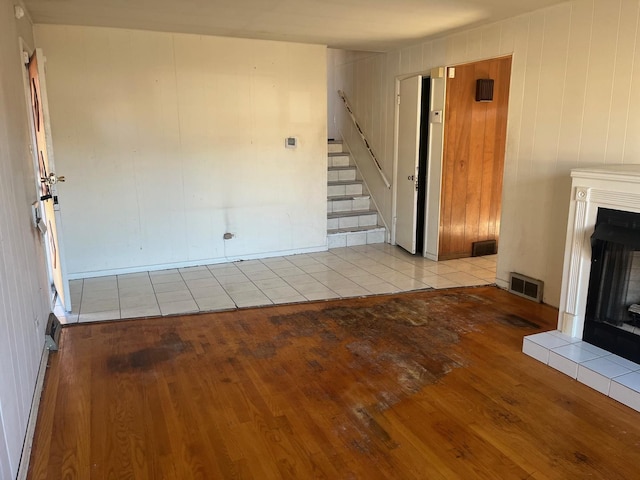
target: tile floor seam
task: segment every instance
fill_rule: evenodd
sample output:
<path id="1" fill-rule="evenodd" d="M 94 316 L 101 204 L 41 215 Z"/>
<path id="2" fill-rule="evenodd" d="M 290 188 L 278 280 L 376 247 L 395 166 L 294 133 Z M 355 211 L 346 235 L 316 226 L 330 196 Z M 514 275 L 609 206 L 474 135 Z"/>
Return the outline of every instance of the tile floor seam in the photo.
<path id="1" fill-rule="evenodd" d="M 230 262 L 156 271 L 73 280 L 73 291 L 78 310 L 67 315 L 69 322 L 82 323 L 83 307 L 95 302 L 109 302 L 107 298 L 115 285 L 119 318 L 136 318 L 128 315 L 155 309 L 175 312 L 167 305 L 183 303 L 189 307 L 184 313 L 218 311 L 270 304 L 279 304 L 281 299 L 285 301 L 312 301 L 419 290 L 426 288 L 445 288 L 495 283 L 495 277 L 489 279 L 490 274 L 495 268 L 496 256 L 439 262 L 413 256 L 398 247 L 385 244 L 342 247 L 321 252 L 238 262 Z M 176 298 L 181 300 L 162 301 L 159 297 Z M 84 313 L 96 317 L 108 312 Z M 131 288 L 130 295 L 122 294 L 127 288 Z M 149 295 L 154 298 L 155 304 L 151 306 Z M 446 276 L 458 277 L 456 282 Z M 252 287 L 246 290 L 239 284 Z M 482 274 L 488 278 L 480 278 L 476 274 Z M 140 304 L 136 305 L 136 298 L 140 298 Z"/>

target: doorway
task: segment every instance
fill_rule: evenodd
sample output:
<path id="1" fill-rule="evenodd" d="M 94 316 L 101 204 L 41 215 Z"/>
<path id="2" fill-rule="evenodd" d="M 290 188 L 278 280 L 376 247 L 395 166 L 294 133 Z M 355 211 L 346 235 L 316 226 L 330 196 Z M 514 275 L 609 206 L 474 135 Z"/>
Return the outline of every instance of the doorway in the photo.
<path id="1" fill-rule="evenodd" d="M 423 254 L 425 239 L 426 198 L 429 143 L 429 116 L 431 100 L 431 77 L 418 75 L 401 80 L 398 87 L 398 113 L 396 187 L 395 230 L 395 243 L 412 254 Z"/>
<path id="2" fill-rule="evenodd" d="M 422 88 L 420 116 L 420 135 L 419 146 L 418 179 L 417 214 L 416 241 L 416 251 L 422 254 L 425 246 L 426 206 L 427 175 L 429 144 L 429 124 L 431 89 L 431 77 L 423 77 L 422 82 Z"/>
<path id="3" fill-rule="evenodd" d="M 497 253 L 500 228 L 502 188 L 511 65 L 511 56 L 451 67 L 447 69 L 444 140 L 438 252 L 438 260 L 468 257 L 478 253 L 473 250 L 480 250 L 482 254 Z"/>
<path id="4" fill-rule="evenodd" d="M 52 291 L 52 308 L 58 300 L 65 311 L 71 311 L 70 290 L 64 262 L 63 244 L 61 240 L 60 221 L 60 211 L 57 192 L 57 182 L 64 182 L 64 177 L 55 175 L 55 169 L 47 97 L 43 55 L 41 49 L 36 49 L 25 64 L 24 76 L 28 113 L 31 123 L 32 145 L 37 201 L 33 206 L 34 223 L 42 234 L 47 261 L 47 268 Z M 26 50 L 21 41 L 21 47 Z"/>

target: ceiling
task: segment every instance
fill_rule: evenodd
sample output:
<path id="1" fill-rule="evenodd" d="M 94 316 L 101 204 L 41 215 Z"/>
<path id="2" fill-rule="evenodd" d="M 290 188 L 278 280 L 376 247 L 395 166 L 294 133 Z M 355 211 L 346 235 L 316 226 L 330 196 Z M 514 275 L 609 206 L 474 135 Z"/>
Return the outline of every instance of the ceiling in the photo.
<path id="1" fill-rule="evenodd" d="M 287 41 L 328 45 L 335 48 L 369 51 L 386 51 L 428 37 L 438 36 L 458 30 L 491 22 L 566 1 L 562 0 L 23 0 L 35 23 L 102 26 Z"/>

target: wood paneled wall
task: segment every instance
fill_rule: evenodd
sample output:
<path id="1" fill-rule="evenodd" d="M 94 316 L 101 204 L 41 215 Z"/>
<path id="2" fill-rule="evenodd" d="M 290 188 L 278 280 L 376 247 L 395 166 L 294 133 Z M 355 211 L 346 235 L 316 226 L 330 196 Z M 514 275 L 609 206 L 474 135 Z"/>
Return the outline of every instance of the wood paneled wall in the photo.
<path id="1" fill-rule="evenodd" d="M 349 82 L 341 87 L 349 96 L 358 117 L 363 119 L 364 126 L 387 174 L 393 173 L 395 82 L 398 77 L 428 71 L 435 67 L 457 65 L 513 54 L 513 67 L 511 77 L 508 135 L 505 162 L 500 250 L 497 268 L 497 283 L 506 289 L 510 272 L 519 272 L 545 281 L 544 302 L 559 306 L 570 191 L 570 168 L 620 163 L 636 164 L 640 162 L 640 110 L 636 107 L 640 102 L 640 3 L 636 0 L 575 0 L 508 19 L 369 57 L 357 57 L 342 65 L 342 77 Z M 388 221 L 392 220 L 391 205 L 386 200 L 387 189 L 373 187 L 371 193 Z M 434 231 L 437 243 L 439 220 L 431 217 L 427 219 L 429 236 Z M 441 150 L 437 149 L 431 158 L 440 158 Z M 436 184 L 439 199 L 440 182 Z M 535 197 L 536 208 L 530 208 Z"/>
<path id="2" fill-rule="evenodd" d="M 487 240 L 499 240 L 501 201 L 511 63 L 511 56 L 454 67 L 455 75 L 449 75 L 447 82 L 447 91 L 445 117 L 445 131 L 440 228 L 439 260 L 471 256 L 473 242 Z M 494 79 L 494 100 L 487 102 L 475 101 L 476 83 L 477 79 Z"/>

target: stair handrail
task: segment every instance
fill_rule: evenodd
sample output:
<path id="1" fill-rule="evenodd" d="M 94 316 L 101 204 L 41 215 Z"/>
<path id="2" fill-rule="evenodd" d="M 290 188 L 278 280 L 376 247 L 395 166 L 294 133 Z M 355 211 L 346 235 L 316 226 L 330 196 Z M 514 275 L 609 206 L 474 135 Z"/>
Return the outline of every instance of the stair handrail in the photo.
<path id="1" fill-rule="evenodd" d="M 352 110 L 345 93 L 341 90 L 338 90 L 338 94 L 341 98 L 350 117 L 359 133 L 360 136 L 366 148 L 378 171 L 381 177 L 387 188 L 390 188 L 391 184 L 384 173 L 379 161 L 378 160 L 369 143 Z"/>

